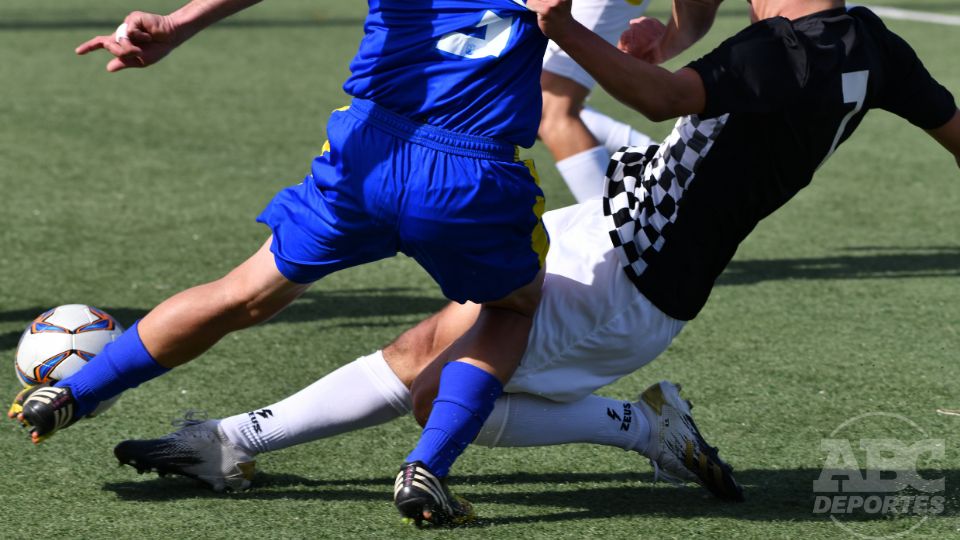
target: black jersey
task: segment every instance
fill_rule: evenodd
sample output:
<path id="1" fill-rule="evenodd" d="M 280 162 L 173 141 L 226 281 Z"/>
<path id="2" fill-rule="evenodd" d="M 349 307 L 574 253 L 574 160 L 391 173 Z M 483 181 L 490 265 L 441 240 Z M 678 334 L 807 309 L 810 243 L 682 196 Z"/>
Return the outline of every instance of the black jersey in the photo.
<path id="1" fill-rule="evenodd" d="M 865 8 L 838 8 L 797 19 L 773 18 L 755 23 L 688 66 L 700 74 L 707 94 L 704 113 L 682 118 L 660 147 L 624 149 L 614 155 L 607 173 L 604 212 L 611 218 L 611 237 L 626 271 L 641 293 L 671 318 L 692 320 L 704 305 L 715 282 L 743 240 L 762 219 L 781 206 L 810 182 L 815 171 L 853 131 L 870 108 L 884 108 L 927 130 L 947 124 L 957 109 L 952 95 L 932 78 L 909 45 L 885 27 L 878 17 Z"/>

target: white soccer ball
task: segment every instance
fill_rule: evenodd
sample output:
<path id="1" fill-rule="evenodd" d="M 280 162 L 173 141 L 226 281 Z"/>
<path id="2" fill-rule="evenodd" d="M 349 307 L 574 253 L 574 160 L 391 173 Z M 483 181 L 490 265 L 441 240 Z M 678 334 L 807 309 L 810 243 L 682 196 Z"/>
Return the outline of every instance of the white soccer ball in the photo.
<path id="1" fill-rule="evenodd" d="M 44 383 L 52 384 L 75 373 L 107 345 L 119 337 L 123 331 L 121 325 L 106 312 L 87 305 L 71 304 L 54 308 L 39 315 L 26 329 L 20 338 L 16 355 L 15 368 L 17 376 L 23 386 L 29 386 Z M 111 406 L 117 397 L 100 404 L 91 416 L 101 413 Z"/>

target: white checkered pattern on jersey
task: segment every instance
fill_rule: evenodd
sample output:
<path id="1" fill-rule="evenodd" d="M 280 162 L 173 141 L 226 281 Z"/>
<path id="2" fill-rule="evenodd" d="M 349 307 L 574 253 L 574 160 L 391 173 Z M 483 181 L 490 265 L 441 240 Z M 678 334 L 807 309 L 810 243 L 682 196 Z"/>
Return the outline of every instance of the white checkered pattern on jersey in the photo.
<path id="1" fill-rule="evenodd" d="M 676 222 L 680 210 L 682 197 L 693 181 L 699 166 L 710 150 L 721 131 L 729 115 L 725 115 L 711 119 L 701 119 L 696 115 L 680 118 L 671 133 L 662 145 L 646 147 L 623 147 L 612 156 L 606 175 L 603 209 L 611 224 L 610 237 L 627 274 L 635 283 L 652 259 L 654 252 L 659 252 L 669 238 L 671 225 Z"/>

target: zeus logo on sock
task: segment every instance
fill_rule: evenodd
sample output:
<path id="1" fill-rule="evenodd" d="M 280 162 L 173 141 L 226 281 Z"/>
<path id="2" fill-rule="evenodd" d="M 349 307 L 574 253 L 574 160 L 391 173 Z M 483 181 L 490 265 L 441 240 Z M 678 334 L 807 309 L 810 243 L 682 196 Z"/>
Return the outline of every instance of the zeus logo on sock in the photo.
<path id="1" fill-rule="evenodd" d="M 626 401 L 623 405 L 623 419 L 620 426 L 620 431 L 629 431 L 630 426 L 632 419 L 632 404 Z"/>
<path id="2" fill-rule="evenodd" d="M 259 422 L 257 418 L 258 415 L 263 418 L 267 418 L 273 416 L 273 412 L 269 409 L 262 409 L 258 411 L 252 411 L 247 413 L 254 431 L 258 434 L 262 432 L 262 429 Z"/>
<path id="3" fill-rule="evenodd" d="M 607 416 L 615 421 L 620 422 L 620 431 L 629 431 L 630 426 L 632 419 L 632 405 L 628 402 L 623 403 L 623 414 L 622 416 L 612 409 L 607 407 Z"/>

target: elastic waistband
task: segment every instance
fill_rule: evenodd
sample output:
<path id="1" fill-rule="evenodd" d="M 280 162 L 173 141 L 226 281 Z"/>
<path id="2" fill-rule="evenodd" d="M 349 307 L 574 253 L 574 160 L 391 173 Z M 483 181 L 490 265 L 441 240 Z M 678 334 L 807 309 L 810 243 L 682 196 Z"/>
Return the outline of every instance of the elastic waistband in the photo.
<path id="1" fill-rule="evenodd" d="M 418 123 L 391 111 L 371 101 L 355 98 L 347 111 L 355 117 L 398 137 L 416 144 L 447 153 L 480 159 L 514 162 L 518 160 L 518 150 L 514 145 L 491 138 L 457 133 L 433 126 Z"/>

